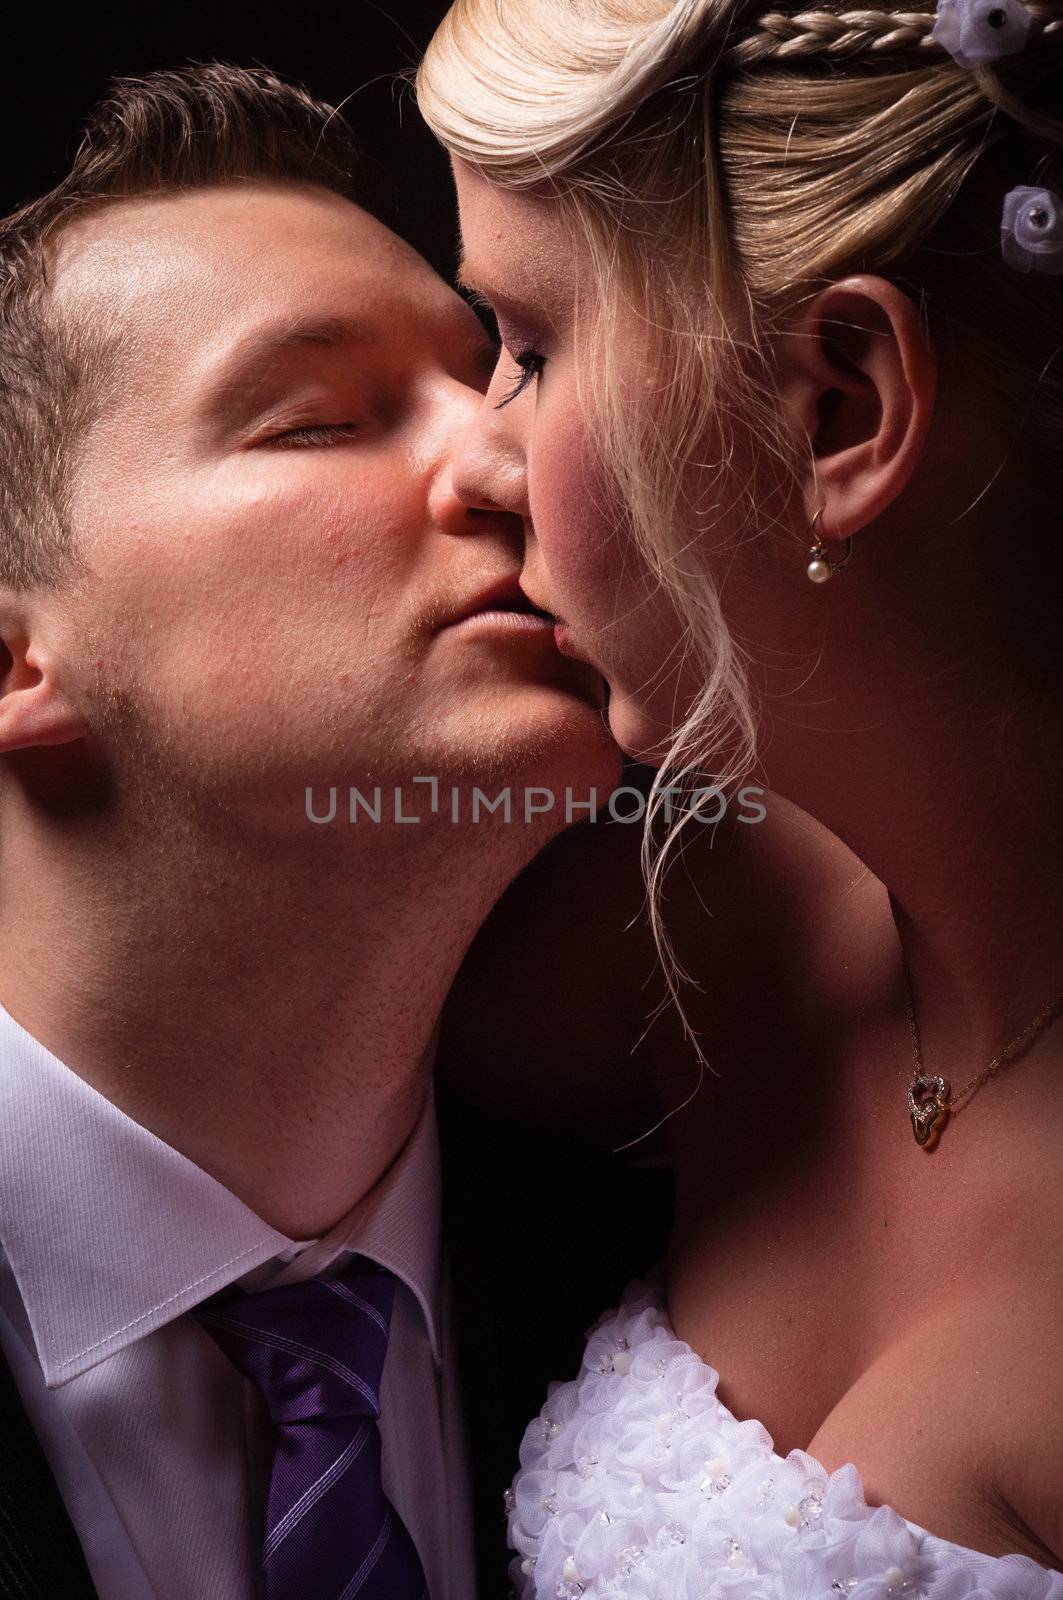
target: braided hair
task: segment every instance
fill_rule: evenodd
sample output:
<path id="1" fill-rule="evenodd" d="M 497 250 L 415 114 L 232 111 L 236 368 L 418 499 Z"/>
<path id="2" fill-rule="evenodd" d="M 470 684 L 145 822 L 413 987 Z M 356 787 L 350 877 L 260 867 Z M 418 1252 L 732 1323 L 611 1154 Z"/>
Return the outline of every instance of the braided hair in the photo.
<path id="1" fill-rule="evenodd" d="M 789 12 L 771 11 L 757 18 L 753 30 L 736 44 L 731 53 L 734 64 L 747 66 L 773 60 L 780 61 L 819 56 L 845 56 L 868 52 L 877 54 L 918 52 L 940 57 L 943 47 L 932 37 L 936 12 L 872 9 L 831 10 L 819 7 Z M 1058 9 L 1043 5 L 1030 5 L 1031 42 L 1063 31 L 1063 18 Z"/>

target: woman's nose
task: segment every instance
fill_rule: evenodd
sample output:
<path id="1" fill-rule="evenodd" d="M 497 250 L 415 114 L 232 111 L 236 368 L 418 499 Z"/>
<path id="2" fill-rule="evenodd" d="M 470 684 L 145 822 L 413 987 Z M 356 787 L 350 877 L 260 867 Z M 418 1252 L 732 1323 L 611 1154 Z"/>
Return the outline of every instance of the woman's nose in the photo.
<path id="1" fill-rule="evenodd" d="M 451 482 L 454 494 L 468 509 L 501 511 L 524 518 L 529 516 L 526 461 L 523 446 L 487 397 L 459 438 L 451 462 Z"/>

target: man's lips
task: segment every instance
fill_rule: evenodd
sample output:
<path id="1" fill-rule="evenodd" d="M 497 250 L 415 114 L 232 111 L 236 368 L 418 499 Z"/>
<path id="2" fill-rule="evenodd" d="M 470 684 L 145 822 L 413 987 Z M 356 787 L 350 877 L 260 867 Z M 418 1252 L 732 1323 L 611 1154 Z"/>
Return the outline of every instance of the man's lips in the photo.
<path id="1" fill-rule="evenodd" d="M 555 619 L 551 614 L 534 605 L 521 588 L 517 573 L 502 577 L 456 608 L 441 625 L 442 629 L 452 627 L 479 616 L 506 615 L 536 619 L 544 626 L 553 626 Z"/>
<path id="2" fill-rule="evenodd" d="M 553 649 L 560 655 L 569 657 L 581 672 L 585 672 L 595 688 L 587 696 L 600 711 L 604 706 L 603 681 L 600 671 L 575 648 L 563 621 L 533 601 L 521 586 L 517 572 L 500 577 L 463 602 L 458 603 L 444 614 L 444 619 L 437 627 L 437 633 L 453 629 L 489 632 L 540 641 L 549 640 Z"/>

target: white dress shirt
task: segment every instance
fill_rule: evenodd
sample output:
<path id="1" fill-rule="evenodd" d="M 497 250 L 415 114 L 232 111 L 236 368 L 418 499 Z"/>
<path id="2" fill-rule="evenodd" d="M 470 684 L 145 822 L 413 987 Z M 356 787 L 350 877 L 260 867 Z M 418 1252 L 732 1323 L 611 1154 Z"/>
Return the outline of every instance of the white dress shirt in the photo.
<path id="1" fill-rule="evenodd" d="M 233 1282 L 252 1290 L 313 1277 L 354 1250 L 382 1264 L 399 1278 L 381 1392 L 383 1486 L 418 1547 L 433 1600 L 470 1600 L 474 1593 L 469 1498 L 440 1263 L 439 1154 L 431 1097 L 409 1142 L 381 1181 L 328 1235 L 317 1241 L 293 1241 L 270 1227 L 216 1180 L 131 1119 L 47 1051 L 0 1007 L 0 1342 L 79 1537 L 101 1600 L 255 1600 L 272 1443 L 263 1403 L 189 1311 Z"/>

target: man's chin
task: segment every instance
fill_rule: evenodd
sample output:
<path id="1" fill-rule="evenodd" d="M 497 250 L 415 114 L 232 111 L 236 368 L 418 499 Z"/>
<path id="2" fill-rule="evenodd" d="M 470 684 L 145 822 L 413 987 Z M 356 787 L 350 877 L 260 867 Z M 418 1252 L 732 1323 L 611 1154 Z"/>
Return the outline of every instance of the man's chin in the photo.
<path id="1" fill-rule="evenodd" d="M 483 776 L 524 781 L 554 782 L 560 784 L 592 783 L 607 788 L 619 778 L 620 755 L 609 728 L 603 695 L 589 679 L 584 692 L 539 686 L 522 694 L 483 700 L 477 715 L 471 703 L 464 707 L 460 722 L 451 723 L 445 743 L 454 753 L 456 768 L 479 771 Z"/>
<path id="2" fill-rule="evenodd" d="M 489 828 L 508 822 L 525 834 L 554 832 L 590 814 L 586 802 L 595 801 L 602 812 L 619 778 L 621 758 L 607 728 L 604 712 L 570 693 L 541 691 L 463 706 L 459 714 L 425 728 L 407 728 L 403 747 L 393 747 L 385 761 L 361 764 L 361 778 L 341 774 L 327 781 L 340 786 L 339 809 L 347 806 L 350 784 L 366 799 L 352 802 L 363 813 L 370 804 L 402 828 L 407 818 L 427 824 L 433 817 L 448 825 L 479 825 Z"/>

